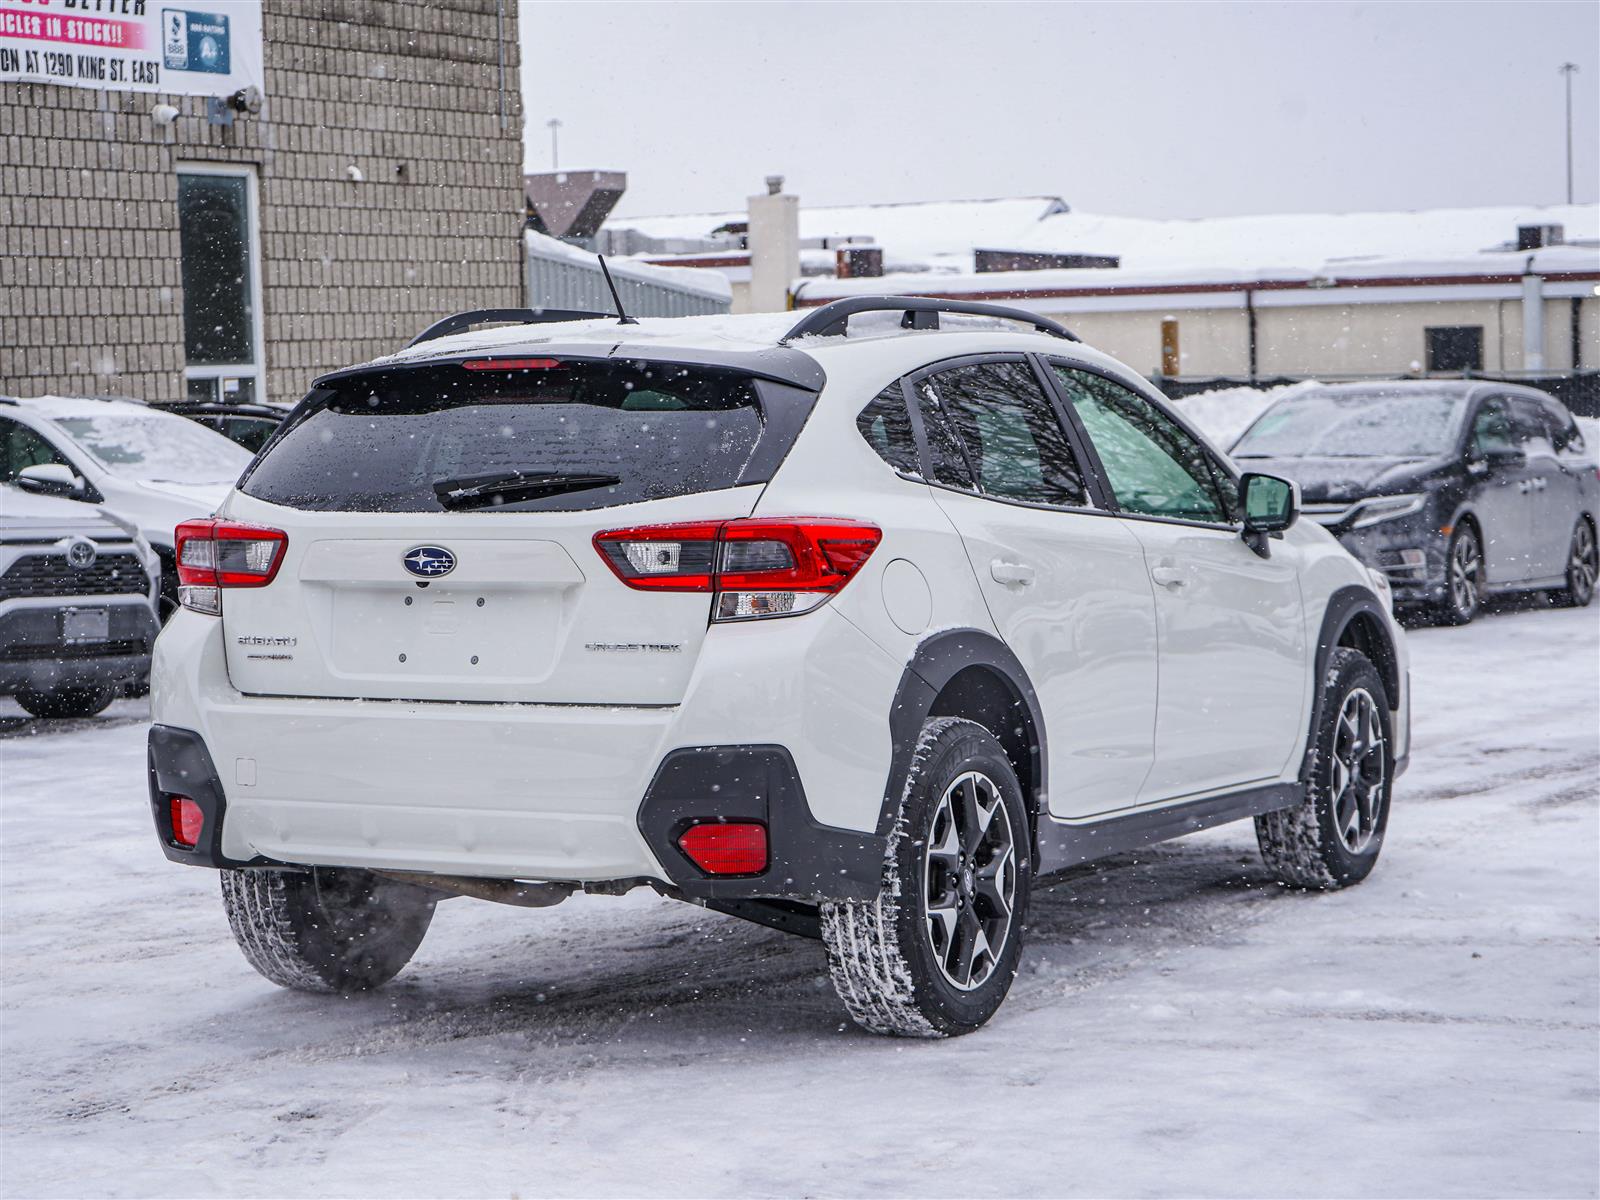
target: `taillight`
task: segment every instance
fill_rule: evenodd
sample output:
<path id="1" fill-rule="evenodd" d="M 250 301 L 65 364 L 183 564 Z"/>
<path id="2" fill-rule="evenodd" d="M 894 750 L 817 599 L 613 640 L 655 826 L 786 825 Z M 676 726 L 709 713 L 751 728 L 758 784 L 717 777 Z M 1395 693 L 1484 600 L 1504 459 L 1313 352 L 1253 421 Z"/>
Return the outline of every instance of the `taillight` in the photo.
<path id="1" fill-rule="evenodd" d="M 176 843 L 187 848 L 193 848 L 197 846 L 203 827 L 204 819 L 202 810 L 194 800 L 186 796 L 172 795 L 169 799 L 169 810 L 173 839 Z"/>
<path id="2" fill-rule="evenodd" d="M 611 530 L 597 534 L 593 540 L 602 557 L 626 585 L 643 590 L 715 593 L 712 620 L 727 621 L 794 615 L 811 610 L 842 589 L 872 554 L 882 537 L 881 529 L 868 523 L 828 518 L 746 518 L 720 522 L 695 522 Z"/>
<path id="3" fill-rule="evenodd" d="M 221 589 L 261 587 L 271 583 L 286 556 L 287 536 L 282 530 L 209 519 L 185 522 L 176 528 L 175 545 L 180 603 L 187 608 L 214 616 L 221 613 Z"/>
<path id="4" fill-rule="evenodd" d="M 679 848 L 704 872 L 710 875 L 750 875 L 762 873 L 768 865 L 767 831 L 763 825 L 751 822 L 718 822 L 696 824 L 684 831 L 678 839 Z"/>

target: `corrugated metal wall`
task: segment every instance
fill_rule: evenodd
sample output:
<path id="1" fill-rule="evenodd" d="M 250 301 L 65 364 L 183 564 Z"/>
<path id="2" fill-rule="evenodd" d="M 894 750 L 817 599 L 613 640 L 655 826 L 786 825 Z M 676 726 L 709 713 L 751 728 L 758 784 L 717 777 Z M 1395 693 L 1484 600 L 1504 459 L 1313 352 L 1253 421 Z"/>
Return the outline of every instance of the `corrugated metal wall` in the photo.
<path id="1" fill-rule="evenodd" d="M 547 256 L 530 243 L 527 255 L 527 303 L 529 307 L 544 307 L 604 312 L 612 312 L 613 302 L 597 263 L 592 267 L 565 257 Z M 613 267 L 613 273 L 618 290 L 629 316 L 675 317 L 729 312 L 730 300 L 674 287 L 669 283 L 646 282 L 622 275 Z"/>

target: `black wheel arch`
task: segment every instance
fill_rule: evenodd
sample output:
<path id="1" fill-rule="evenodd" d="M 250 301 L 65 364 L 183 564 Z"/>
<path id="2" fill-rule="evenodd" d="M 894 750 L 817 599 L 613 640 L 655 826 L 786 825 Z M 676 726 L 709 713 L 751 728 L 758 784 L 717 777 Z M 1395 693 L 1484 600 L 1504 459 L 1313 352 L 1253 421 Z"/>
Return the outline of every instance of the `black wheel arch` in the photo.
<path id="1" fill-rule="evenodd" d="M 922 724 L 929 718 L 951 716 L 972 720 L 990 730 L 1005 749 L 1023 791 L 1033 840 L 1044 801 L 1047 776 L 1047 744 L 1041 707 L 1028 674 L 1013 652 L 996 635 L 972 627 L 940 631 L 919 644 L 903 674 L 895 696 L 890 721 L 893 751 L 878 827 L 880 836 L 887 836 L 896 814 Z"/>
<path id="2" fill-rule="evenodd" d="M 1391 707 L 1399 703 L 1401 682 L 1398 653 L 1391 634 L 1385 608 L 1374 592 L 1359 585 L 1347 585 L 1336 590 L 1330 597 L 1321 622 L 1314 658 L 1315 685 L 1308 729 L 1314 732 L 1319 727 L 1324 699 L 1323 682 L 1332 650 L 1343 647 L 1356 650 L 1372 661 L 1383 681 Z"/>

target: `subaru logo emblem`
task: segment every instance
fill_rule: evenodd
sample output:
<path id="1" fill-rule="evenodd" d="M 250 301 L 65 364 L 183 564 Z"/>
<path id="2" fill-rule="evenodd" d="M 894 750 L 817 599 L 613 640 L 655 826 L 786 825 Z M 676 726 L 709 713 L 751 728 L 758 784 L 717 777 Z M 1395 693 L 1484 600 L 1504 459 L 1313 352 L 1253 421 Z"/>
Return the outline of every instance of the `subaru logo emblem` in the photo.
<path id="1" fill-rule="evenodd" d="M 449 550 L 434 546 L 419 546 L 408 551 L 403 558 L 403 564 L 408 572 L 419 577 L 429 579 L 441 577 L 451 572 L 457 564 L 456 556 Z"/>
<path id="2" fill-rule="evenodd" d="M 66 560 L 72 568 L 80 570 L 90 568 L 97 559 L 97 548 L 94 543 L 85 538 L 79 537 L 71 541 L 66 549 Z"/>

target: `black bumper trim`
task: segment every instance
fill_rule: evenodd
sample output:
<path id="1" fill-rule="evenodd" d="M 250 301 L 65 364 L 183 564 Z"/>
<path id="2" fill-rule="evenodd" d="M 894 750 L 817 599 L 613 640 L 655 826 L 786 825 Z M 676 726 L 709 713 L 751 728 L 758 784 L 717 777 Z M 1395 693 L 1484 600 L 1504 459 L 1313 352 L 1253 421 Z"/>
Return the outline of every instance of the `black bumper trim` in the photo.
<path id="1" fill-rule="evenodd" d="M 880 835 L 819 824 L 812 817 L 792 758 L 785 748 L 773 745 L 682 747 L 664 757 L 639 807 L 638 828 L 677 891 L 690 900 L 780 899 L 813 902 L 822 899 L 871 899 L 879 893 L 887 840 Z M 693 823 L 716 820 L 760 821 L 767 827 L 770 859 L 767 870 L 759 875 L 730 878 L 707 877 L 680 849 L 676 839 Z"/>
<path id="2" fill-rule="evenodd" d="M 152 813 L 161 848 L 170 861 L 212 868 L 280 865 L 273 860 L 258 856 L 248 860 L 231 860 L 222 853 L 221 840 L 226 801 L 221 781 L 201 736 L 194 731 L 158 724 L 151 727 L 148 739 L 148 779 Z M 195 848 L 180 845 L 173 833 L 169 799 L 176 794 L 193 799 L 204 814 L 201 835 Z"/>

